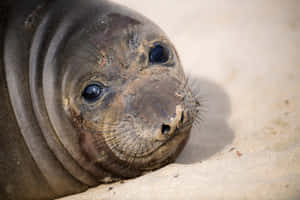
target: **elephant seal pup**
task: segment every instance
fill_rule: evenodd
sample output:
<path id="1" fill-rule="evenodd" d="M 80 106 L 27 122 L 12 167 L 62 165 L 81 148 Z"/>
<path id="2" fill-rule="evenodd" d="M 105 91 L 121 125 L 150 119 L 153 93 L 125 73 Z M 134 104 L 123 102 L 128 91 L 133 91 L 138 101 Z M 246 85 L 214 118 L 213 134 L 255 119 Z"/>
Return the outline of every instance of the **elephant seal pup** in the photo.
<path id="1" fill-rule="evenodd" d="M 138 176 L 144 173 L 161 167 L 173 161 L 184 147 L 193 123 L 199 111 L 199 103 L 191 92 L 175 49 L 163 32 L 154 24 L 142 16 L 126 8 L 108 1 L 98 0 L 54 0 L 50 1 L 24 0 L 6 9 L 6 15 L 1 42 L 3 47 L 0 61 L 1 77 L 1 92 L 7 94 L 0 105 L 2 112 L 13 116 L 9 118 L 2 118 L 1 129 L 5 129 L 7 134 L 1 134 L 3 149 L 0 155 L 0 159 L 3 169 L 0 174 L 1 199 L 51 199 L 82 191 L 92 186 Z M 7 158 L 13 153 L 19 156 L 13 159 Z"/>

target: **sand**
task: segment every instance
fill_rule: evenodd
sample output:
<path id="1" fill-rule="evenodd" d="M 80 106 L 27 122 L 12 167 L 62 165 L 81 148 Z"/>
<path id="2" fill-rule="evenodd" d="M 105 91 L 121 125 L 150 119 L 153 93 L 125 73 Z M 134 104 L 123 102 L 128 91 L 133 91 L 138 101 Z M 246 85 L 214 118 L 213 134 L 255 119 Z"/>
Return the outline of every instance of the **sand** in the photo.
<path id="1" fill-rule="evenodd" d="M 168 165 L 162 169 L 138 178 L 120 183 L 99 186 L 84 193 L 64 198 L 60 200 L 161 200 L 169 199 L 188 200 L 208 199 L 213 200 L 225 199 L 234 200 L 300 200 L 300 1 L 284 0 L 212 0 L 208 1 L 198 0 L 181 1 L 167 0 L 119 0 L 117 1 L 137 10 L 153 20 L 162 27 L 178 49 L 184 67 L 187 73 L 192 73 L 198 82 L 201 96 L 206 100 L 204 104 L 207 110 L 204 114 L 205 119 L 200 127 L 194 128 L 189 142 L 175 164 Z"/>

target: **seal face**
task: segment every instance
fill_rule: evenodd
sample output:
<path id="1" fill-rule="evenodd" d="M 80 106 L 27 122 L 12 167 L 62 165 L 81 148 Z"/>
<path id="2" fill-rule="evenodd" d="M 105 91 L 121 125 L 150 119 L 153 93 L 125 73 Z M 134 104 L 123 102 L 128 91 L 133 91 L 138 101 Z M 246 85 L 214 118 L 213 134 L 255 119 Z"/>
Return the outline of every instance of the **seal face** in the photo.
<path id="1" fill-rule="evenodd" d="M 0 192 L 0 199 L 51 199 L 83 191 L 89 187 L 126 178 L 135 177 L 147 172 L 161 167 L 173 161 L 184 147 L 193 123 L 197 119 L 200 104 L 190 90 L 175 48 L 161 29 L 144 17 L 126 8 L 105 0 L 93 0 L 81 1 L 71 0 L 57 1 L 25 0 L 8 8 L 6 20 L 0 19 L 0 47 L 0 55 L 0 69 L 2 73 L 0 77 L 0 90 L 7 94 L 0 103 L 3 113 L 8 113 L 12 120 L 0 123 L 0 129 L 8 130 L 8 134 L 1 135 L 2 147 L 0 161 L 4 167 L 0 181 L 0 189 L 7 188 L 5 192 Z M 14 157 L 7 157 L 12 154 L 19 155 Z M 9 178 L 2 178 L 9 174 Z"/>
<path id="2" fill-rule="evenodd" d="M 190 90 L 177 54 L 172 44 L 161 30 L 149 21 L 132 16 L 112 12 L 103 17 L 92 26 L 74 35 L 67 45 L 66 50 L 67 54 L 64 58 L 66 67 L 69 73 L 76 72 L 76 74 L 66 78 L 66 83 L 70 84 L 69 88 L 65 90 L 64 97 L 69 103 L 65 108 L 74 125 L 80 133 L 80 144 L 86 156 L 96 165 L 121 177 L 134 177 L 145 171 L 158 168 L 174 160 L 187 140 L 194 118 L 197 113 L 197 103 Z"/>

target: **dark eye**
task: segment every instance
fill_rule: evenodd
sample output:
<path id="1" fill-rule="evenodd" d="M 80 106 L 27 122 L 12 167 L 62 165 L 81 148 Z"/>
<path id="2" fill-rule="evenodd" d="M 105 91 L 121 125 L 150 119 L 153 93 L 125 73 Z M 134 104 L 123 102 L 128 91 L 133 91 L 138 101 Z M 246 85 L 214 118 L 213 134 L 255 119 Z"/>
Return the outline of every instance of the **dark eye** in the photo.
<path id="1" fill-rule="evenodd" d="M 103 86 L 100 84 L 94 83 L 89 85 L 84 89 L 84 90 L 82 94 L 82 96 L 85 100 L 89 102 L 93 102 L 99 99 L 101 96 L 103 92 Z"/>
<path id="2" fill-rule="evenodd" d="M 157 45 L 153 47 L 150 51 L 149 55 L 149 59 L 151 63 L 164 63 L 168 61 L 169 57 L 169 53 L 167 48 L 166 48 L 161 45 Z"/>

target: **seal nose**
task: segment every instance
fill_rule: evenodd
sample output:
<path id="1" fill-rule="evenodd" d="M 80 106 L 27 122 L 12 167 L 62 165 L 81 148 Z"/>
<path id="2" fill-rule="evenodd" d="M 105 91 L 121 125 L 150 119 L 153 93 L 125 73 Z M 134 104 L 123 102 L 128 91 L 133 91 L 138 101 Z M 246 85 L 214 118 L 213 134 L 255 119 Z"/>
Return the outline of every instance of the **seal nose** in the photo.
<path id="1" fill-rule="evenodd" d="M 161 129 L 160 131 L 161 135 L 168 136 L 166 135 L 171 135 L 175 133 L 176 133 L 176 131 L 182 127 L 186 120 L 186 113 L 182 108 L 182 107 L 178 105 L 176 108 L 176 117 L 170 120 L 170 123 L 164 123 L 161 125 Z"/>
<path id="2" fill-rule="evenodd" d="M 142 124 L 139 130 L 139 134 L 146 137 L 146 134 L 154 140 L 163 141 L 167 140 L 176 134 L 187 131 L 189 127 L 187 122 L 189 122 L 193 120 L 187 107 L 180 89 L 180 94 L 178 93 L 181 86 L 181 82 L 171 76 L 161 75 L 154 74 L 156 78 L 151 77 L 149 78 L 147 74 L 143 74 L 141 77 L 136 79 L 128 85 L 121 99 L 122 105 L 125 105 L 125 112 L 130 115 L 134 116 Z"/>

